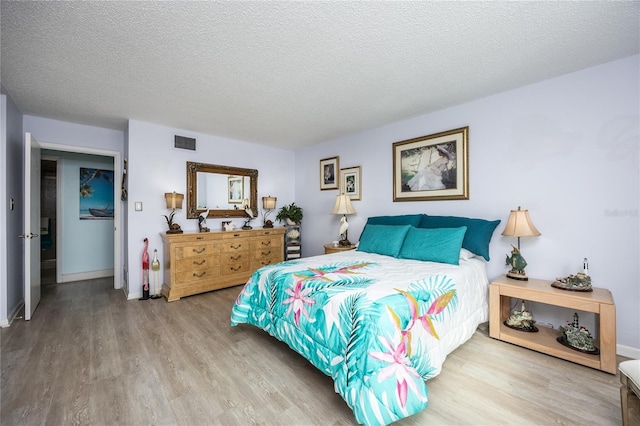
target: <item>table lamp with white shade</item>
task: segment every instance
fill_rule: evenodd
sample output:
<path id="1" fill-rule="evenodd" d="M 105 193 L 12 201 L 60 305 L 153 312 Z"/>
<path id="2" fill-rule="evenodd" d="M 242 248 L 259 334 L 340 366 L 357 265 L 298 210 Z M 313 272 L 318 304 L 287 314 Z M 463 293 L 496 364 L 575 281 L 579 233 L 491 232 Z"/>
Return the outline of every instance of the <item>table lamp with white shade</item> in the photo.
<path id="1" fill-rule="evenodd" d="M 339 242 L 339 246 L 350 246 L 352 245 L 348 238 L 348 229 L 347 214 L 357 214 L 351 203 L 350 196 L 345 194 L 341 194 L 337 196 L 332 212 L 330 213 L 335 214 L 342 214 L 343 216 L 340 220 L 341 224 L 339 233 L 340 233 L 341 240 Z"/>
<path id="2" fill-rule="evenodd" d="M 520 237 L 529 237 L 540 236 L 541 234 L 534 226 L 527 210 L 521 210 L 520 205 L 517 210 L 511 210 L 507 223 L 502 235 L 507 236 L 513 236 L 517 237 L 517 248 L 512 245 L 513 249 L 510 256 L 507 255 L 506 264 L 513 268 L 505 274 L 510 278 L 520 280 L 527 281 L 528 278 L 524 270 L 527 264 L 520 251 Z"/>
<path id="3" fill-rule="evenodd" d="M 171 209 L 171 212 L 169 216 L 163 215 L 167 221 L 168 229 L 166 233 L 169 234 L 183 233 L 183 232 L 179 224 L 173 222 L 174 217 L 176 209 L 181 209 L 184 196 L 183 194 L 178 193 L 174 192 L 164 194 L 167 209 Z"/>

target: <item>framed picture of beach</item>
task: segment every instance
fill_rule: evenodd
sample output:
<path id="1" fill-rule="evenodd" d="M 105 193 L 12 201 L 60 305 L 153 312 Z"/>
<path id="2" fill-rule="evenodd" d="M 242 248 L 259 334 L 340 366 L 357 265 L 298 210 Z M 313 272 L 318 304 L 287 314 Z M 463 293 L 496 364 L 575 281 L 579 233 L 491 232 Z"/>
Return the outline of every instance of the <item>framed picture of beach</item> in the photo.
<path id="1" fill-rule="evenodd" d="M 393 201 L 465 200 L 469 198 L 468 163 L 468 127 L 456 129 L 393 143 Z"/>
<path id="2" fill-rule="evenodd" d="M 105 170 L 90 168 L 80 167 L 79 172 L 79 219 L 84 220 L 113 220 L 114 216 L 114 175 L 113 170 Z"/>

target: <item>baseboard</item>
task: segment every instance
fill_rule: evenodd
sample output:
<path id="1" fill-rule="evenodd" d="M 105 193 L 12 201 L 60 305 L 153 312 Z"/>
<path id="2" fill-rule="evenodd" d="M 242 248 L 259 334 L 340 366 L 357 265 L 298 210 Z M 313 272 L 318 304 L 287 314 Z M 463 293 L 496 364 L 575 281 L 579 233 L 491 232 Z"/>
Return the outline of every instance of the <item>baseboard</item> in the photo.
<path id="1" fill-rule="evenodd" d="M 142 291 L 134 293 L 127 294 L 127 300 L 136 300 L 142 298 Z"/>
<path id="2" fill-rule="evenodd" d="M 640 349 L 617 344 L 616 350 L 618 355 L 634 359 L 640 359 Z"/>
<path id="3" fill-rule="evenodd" d="M 71 282 L 85 280 L 101 278 L 114 276 L 114 269 L 112 268 L 110 269 L 98 270 L 78 273 L 68 274 L 62 274 L 62 282 Z"/>
<path id="4" fill-rule="evenodd" d="M 8 317 L 9 318 L 0 320 L 0 328 L 4 328 L 9 327 L 22 311 L 24 307 L 24 301 L 23 301 L 17 305 Z"/>

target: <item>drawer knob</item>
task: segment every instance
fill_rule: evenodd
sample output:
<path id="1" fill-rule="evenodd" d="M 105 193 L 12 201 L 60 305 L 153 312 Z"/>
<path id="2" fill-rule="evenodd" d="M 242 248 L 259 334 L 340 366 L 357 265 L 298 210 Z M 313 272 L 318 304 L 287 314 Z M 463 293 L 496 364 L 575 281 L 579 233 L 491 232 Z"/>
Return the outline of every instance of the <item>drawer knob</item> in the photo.
<path id="1" fill-rule="evenodd" d="M 206 261 L 207 260 L 203 259 L 200 261 L 199 262 L 194 260 L 193 263 L 195 265 L 199 265 L 197 266 L 203 265 Z"/>
<path id="2" fill-rule="evenodd" d="M 206 271 L 203 271 L 203 272 L 199 274 L 194 272 L 193 275 L 194 277 L 201 278 L 206 274 Z"/>
<path id="3" fill-rule="evenodd" d="M 199 254 L 203 253 L 206 249 L 205 247 L 202 247 L 198 249 L 192 249 L 192 251 Z"/>
<path id="4" fill-rule="evenodd" d="M 267 256 L 271 254 L 271 251 L 270 250 L 266 252 L 263 251 L 262 253 L 262 256 Z"/>
<path id="5" fill-rule="evenodd" d="M 242 269 L 242 266 L 232 267 L 234 266 L 230 267 L 231 270 L 235 272 L 236 272 Z"/>
<path id="6" fill-rule="evenodd" d="M 242 256 L 243 255 L 238 255 L 236 256 L 230 256 L 230 259 L 234 261 L 240 260 Z"/>
<path id="7" fill-rule="evenodd" d="M 263 241 L 262 244 L 263 245 L 269 246 L 271 243 L 270 239 L 269 241 Z"/>
<path id="8" fill-rule="evenodd" d="M 242 246 L 242 244 L 238 244 L 237 246 L 231 245 L 230 247 L 235 250 L 240 249 Z"/>

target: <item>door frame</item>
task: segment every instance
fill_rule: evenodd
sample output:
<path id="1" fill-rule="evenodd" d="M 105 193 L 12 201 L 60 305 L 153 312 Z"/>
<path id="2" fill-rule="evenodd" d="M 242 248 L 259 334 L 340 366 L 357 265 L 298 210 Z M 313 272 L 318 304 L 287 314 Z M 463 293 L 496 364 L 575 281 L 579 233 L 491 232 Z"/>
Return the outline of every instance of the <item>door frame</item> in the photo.
<path id="1" fill-rule="evenodd" d="M 122 234 L 121 229 L 123 229 L 120 197 L 117 189 L 121 187 L 122 177 L 122 153 L 118 151 L 105 150 L 101 149 L 67 145 L 38 141 L 42 150 L 46 150 L 68 152 L 109 157 L 113 157 L 114 179 L 114 244 L 114 289 L 122 289 L 121 273 L 122 269 L 122 258 L 121 254 Z M 61 221 L 56 220 L 56 233 L 59 237 L 56 241 L 57 258 L 56 263 L 57 273 L 57 280 L 61 279 L 61 270 L 62 257 L 61 244 L 62 226 Z M 57 187 L 56 203 L 60 203 L 60 193 L 61 195 L 60 181 L 58 180 Z M 58 179 L 61 177 L 59 168 L 57 169 Z M 60 167 L 59 161 L 57 166 Z"/>

